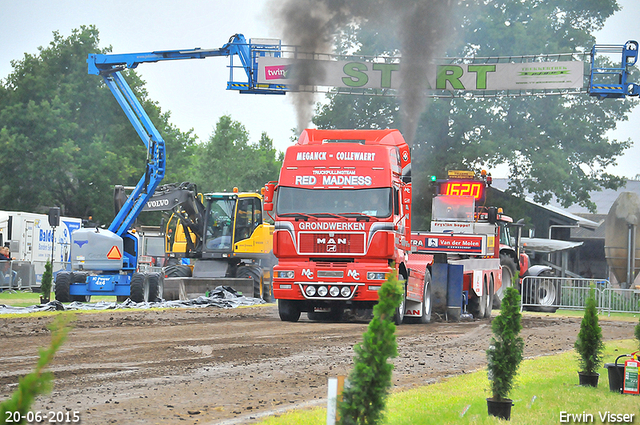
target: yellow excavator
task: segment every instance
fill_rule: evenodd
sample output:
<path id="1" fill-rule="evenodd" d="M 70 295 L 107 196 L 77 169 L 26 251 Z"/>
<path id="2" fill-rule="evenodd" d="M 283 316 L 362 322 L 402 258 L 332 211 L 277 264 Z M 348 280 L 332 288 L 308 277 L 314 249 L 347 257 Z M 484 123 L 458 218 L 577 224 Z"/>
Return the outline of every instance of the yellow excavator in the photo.
<path id="1" fill-rule="evenodd" d="M 180 184 L 170 184 L 159 187 L 145 207 L 144 211 L 172 211 L 164 227 L 166 257 L 164 272 L 163 298 L 168 300 L 189 298 L 196 294 L 204 294 L 220 286 L 228 286 L 245 295 L 264 299 L 268 303 L 272 298 L 271 278 L 273 265 L 277 261 L 272 251 L 274 226 L 263 219 L 263 199 L 261 194 L 248 192 L 239 193 L 236 187 L 233 192 L 199 194 L 196 184 L 185 182 Z"/>

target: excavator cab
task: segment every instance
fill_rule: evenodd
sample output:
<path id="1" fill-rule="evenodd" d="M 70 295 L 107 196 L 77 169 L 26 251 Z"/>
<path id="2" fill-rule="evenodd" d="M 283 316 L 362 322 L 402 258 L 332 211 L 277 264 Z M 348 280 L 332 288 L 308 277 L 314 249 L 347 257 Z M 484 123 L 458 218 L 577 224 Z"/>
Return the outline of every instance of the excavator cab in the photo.
<path id="1" fill-rule="evenodd" d="M 260 195 L 253 193 L 219 193 L 205 195 L 206 209 L 205 229 L 203 244 L 203 258 L 208 258 L 229 255 L 236 255 L 262 253 L 269 253 L 272 247 L 270 226 L 263 222 L 262 207 L 262 201 Z"/>

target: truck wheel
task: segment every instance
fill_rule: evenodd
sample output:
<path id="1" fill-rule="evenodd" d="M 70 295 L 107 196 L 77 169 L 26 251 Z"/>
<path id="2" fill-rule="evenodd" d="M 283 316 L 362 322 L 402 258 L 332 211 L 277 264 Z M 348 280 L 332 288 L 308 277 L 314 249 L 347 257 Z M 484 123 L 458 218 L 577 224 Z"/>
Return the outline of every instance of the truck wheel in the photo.
<path id="1" fill-rule="evenodd" d="M 146 284 L 146 278 L 145 274 L 141 273 L 134 273 L 131 279 L 130 286 L 130 299 L 136 303 L 145 302 L 145 291 L 148 295 Z"/>
<path id="2" fill-rule="evenodd" d="M 494 290 L 495 286 L 494 285 L 494 279 L 493 274 L 490 278 L 489 286 L 487 294 L 487 300 L 484 318 L 491 318 L 492 310 L 492 306 L 496 297 Z"/>
<path id="3" fill-rule="evenodd" d="M 298 306 L 295 301 L 289 300 L 277 300 L 278 310 L 281 321 L 296 322 L 299 320 L 301 312 Z"/>
<path id="4" fill-rule="evenodd" d="M 428 269 L 425 272 L 424 289 L 422 307 L 423 315 L 418 319 L 418 323 L 426 324 L 431 322 L 431 314 L 432 310 L 431 299 L 431 275 Z"/>
<path id="5" fill-rule="evenodd" d="M 501 305 L 501 301 L 504 296 L 504 292 L 506 288 L 513 285 L 513 280 L 516 275 L 517 269 L 516 264 L 513 258 L 507 254 L 500 254 L 500 263 L 502 267 L 502 285 L 495 294 L 493 301 L 493 308 L 499 309 Z"/>
<path id="6" fill-rule="evenodd" d="M 71 280 L 70 273 L 66 272 L 59 272 L 56 277 L 55 282 L 55 299 L 60 302 L 64 303 L 71 302 L 70 289 Z"/>
<path id="7" fill-rule="evenodd" d="M 485 277 L 483 285 L 483 294 L 469 299 L 468 304 L 469 311 L 474 317 L 480 319 L 484 318 L 486 314 L 486 310 L 491 308 L 491 304 L 489 304 L 489 295 L 488 293 L 489 285 L 488 285 Z"/>
<path id="8" fill-rule="evenodd" d="M 403 323 L 405 314 L 406 298 L 406 294 L 403 289 L 403 293 L 400 304 L 396 309 L 394 316 L 394 322 L 397 326 Z"/>
<path id="9" fill-rule="evenodd" d="M 151 302 L 156 302 L 161 300 L 163 292 L 161 288 L 163 285 L 161 275 L 158 273 L 150 273 L 147 278 L 147 285 L 148 291 L 146 294 L 146 300 L 144 301 Z"/>

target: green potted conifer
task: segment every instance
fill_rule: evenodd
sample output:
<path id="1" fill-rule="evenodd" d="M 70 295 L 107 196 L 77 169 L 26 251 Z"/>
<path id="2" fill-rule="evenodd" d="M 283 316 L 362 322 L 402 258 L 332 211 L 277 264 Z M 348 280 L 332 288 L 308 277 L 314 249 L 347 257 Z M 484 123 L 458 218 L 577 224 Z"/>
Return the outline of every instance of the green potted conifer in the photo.
<path id="1" fill-rule="evenodd" d="M 50 301 L 50 297 L 52 286 L 52 277 L 53 279 L 52 270 L 52 265 L 50 261 L 51 260 L 47 260 L 41 281 L 41 290 L 42 296 L 40 296 L 40 300 L 41 304 L 47 303 Z"/>
<path id="2" fill-rule="evenodd" d="M 597 387 L 599 375 L 597 371 L 602 364 L 604 345 L 602 341 L 602 332 L 598 320 L 595 295 L 595 288 L 592 287 L 586 301 L 586 306 L 579 333 L 574 346 L 579 355 L 579 381 L 580 385 Z"/>
<path id="3" fill-rule="evenodd" d="M 488 414 L 494 416 L 509 420 L 513 401 L 507 397 L 514 386 L 517 370 L 523 358 L 524 342 L 519 333 L 521 329 L 520 296 L 518 290 L 513 287 L 507 287 L 501 305 L 500 314 L 492 322 L 492 330 L 494 335 L 491 340 L 491 347 L 487 350 L 488 368 L 488 374 L 490 381 L 492 397 L 487 399 Z"/>

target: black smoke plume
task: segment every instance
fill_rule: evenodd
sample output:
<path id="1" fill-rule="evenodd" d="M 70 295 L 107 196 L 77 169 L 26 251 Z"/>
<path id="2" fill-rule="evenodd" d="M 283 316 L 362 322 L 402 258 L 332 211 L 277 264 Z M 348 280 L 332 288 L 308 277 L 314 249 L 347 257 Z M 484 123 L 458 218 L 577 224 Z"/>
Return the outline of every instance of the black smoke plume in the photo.
<path id="1" fill-rule="evenodd" d="M 403 135 L 408 142 L 412 144 L 419 118 L 426 106 L 427 68 L 436 56 L 442 53 L 446 46 L 447 34 L 451 34 L 450 17 L 454 0 L 272 0 L 271 9 L 274 13 L 276 29 L 287 44 L 299 46 L 299 51 L 307 53 L 328 53 L 332 51 L 334 37 L 344 25 L 370 20 L 395 25 L 395 33 L 401 41 L 401 72 L 403 82 L 399 92 Z M 291 93 L 296 108 L 298 131 L 306 128 L 311 121 L 315 96 L 309 92 Z M 310 86 L 319 77 L 317 68 L 309 65 L 297 69 L 293 85 Z"/>

